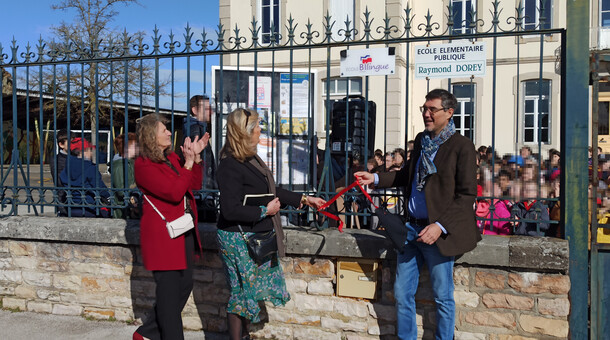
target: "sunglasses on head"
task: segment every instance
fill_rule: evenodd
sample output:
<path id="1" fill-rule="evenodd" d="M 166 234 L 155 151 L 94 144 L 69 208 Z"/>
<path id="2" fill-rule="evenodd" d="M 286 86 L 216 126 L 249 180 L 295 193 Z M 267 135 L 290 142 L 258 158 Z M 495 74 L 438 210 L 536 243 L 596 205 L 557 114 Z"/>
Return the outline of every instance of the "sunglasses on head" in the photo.
<path id="1" fill-rule="evenodd" d="M 248 110 L 243 110 L 243 112 L 247 118 L 246 119 L 245 128 L 247 128 L 249 121 L 250 115 L 251 117 L 251 112 Z"/>

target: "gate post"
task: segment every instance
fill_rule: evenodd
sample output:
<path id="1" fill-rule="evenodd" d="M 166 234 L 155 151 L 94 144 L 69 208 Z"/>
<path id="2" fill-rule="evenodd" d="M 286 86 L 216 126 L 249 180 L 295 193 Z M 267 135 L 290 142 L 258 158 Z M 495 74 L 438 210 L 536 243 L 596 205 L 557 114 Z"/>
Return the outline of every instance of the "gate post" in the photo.
<path id="1" fill-rule="evenodd" d="M 570 314 L 569 319 L 570 339 L 588 339 L 588 295 L 589 289 L 588 280 L 589 276 L 588 263 L 588 201 L 587 197 L 588 179 L 588 169 L 587 165 L 589 121 L 588 119 L 589 103 L 589 0 L 569 0 L 567 4 L 566 33 L 562 43 L 562 70 L 564 75 L 562 79 L 561 145 L 563 149 L 561 160 L 564 173 L 561 180 L 562 220 L 564 224 L 566 238 L 569 242 L 569 273 L 571 284 L 570 295 Z M 566 84 L 570 85 L 570 96 L 566 95 Z"/>

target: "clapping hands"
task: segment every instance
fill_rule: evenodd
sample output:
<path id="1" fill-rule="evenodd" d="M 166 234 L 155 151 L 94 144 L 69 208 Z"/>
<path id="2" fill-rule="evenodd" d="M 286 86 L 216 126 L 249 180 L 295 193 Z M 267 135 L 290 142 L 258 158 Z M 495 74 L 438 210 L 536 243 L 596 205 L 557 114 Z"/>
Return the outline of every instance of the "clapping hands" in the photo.
<path id="1" fill-rule="evenodd" d="M 209 141 L 210 135 L 206 132 L 200 139 L 197 135 L 192 141 L 190 137 L 186 137 L 184 144 L 181 148 L 184 156 L 185 162 L 185 167 L 189 168 L 192 167 L 193 163 L 199 163 L 201 160 L 200 155 L 203 150 L 207 147 Z"/>

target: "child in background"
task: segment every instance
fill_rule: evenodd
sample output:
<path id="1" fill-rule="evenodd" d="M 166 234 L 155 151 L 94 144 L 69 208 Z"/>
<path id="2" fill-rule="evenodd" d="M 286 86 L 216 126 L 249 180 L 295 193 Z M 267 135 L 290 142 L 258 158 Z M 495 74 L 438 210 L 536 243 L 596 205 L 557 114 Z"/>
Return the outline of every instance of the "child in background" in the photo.
<path id="1" fill-rule="evenodd" d="M 519 220 L 525 219 L 528 220 L 536 220 L 536 222 L 523 222 L 519 221 L 515 222 L 515 227 L 514 234 L 517 235 L 540 236 L 546 236 L 546 233 L 549 229 L 550 224 L 549 211 L 547 206 L 543 202 L 536 199 L 537 195 L 537 183 L 533 181 L 529 181 L 527 182 L 522 182 L 520 193 L 522 198 L 522 200 L 513 205 L 511 213 L 512 218 Z"/>
<path id="2" fill-rule="evenodd" d="M 511 235 L 511 223 L 508 221 L 501 221 L 495 219 L 508 219 L 512 216 L 505 200 L 499 199 L 502 192 L 497 179 L 492 185 L 490 182 L 486 183 L 483 193 L 484 197 L 494 197 L 492 198 L 486 198 L 478 201 L 476 212 L 477 217 L 483 218 L 476 221 L 480 232 L 485 235 Z M 493 210 L 491 206 L 493 201 Z M 493 190 L 489 189 L 493 186 Z"/>
<path id="3" fill-rule="evenodd" d="M 87 140 L 78 137 L 73 139 L 70 144 L 71 155 L 69 155 L 64 169 L 59 176 L 63 185 L 69 188 L 65 190 L 71 194 L 72 199 L 70 213 L 74 217 L 110 217 L 110 211 L 107 207 L 94 208 L 97 205 L 96 198 L 99 194 L 100 203 L 108 206 L 110 194 L 96 165 L 92 161 L 95 147 Z M 98 189 L 97 195 L 93 190 Z"/>
<path id="4" fill-rule="evenodd" d="M 125 134 L 120 134 L 114 140 L 114 145 L 119 157 L 112 162 L 111 180 L 113 188 L 118 189 L 136 189 L 134 170 L 134 159 L 138 156 L 137 143 L 137 138 L 135 133 L 129 132 L 127 137 L 128 141 L 127 147 L 125 144 Z M 129 193 L 127 202 L 125 202 L 125 191 L 115 191 L 115 198 L 118 205 L 124 206 L 124 208 L 113 209 L 113 215 L 117 218 L 140 218 L 139 205 L 140 197 L 139 193 L 133 192 Z M 125 173 L 127 176 L 127 180 L 125 180 Z"/>

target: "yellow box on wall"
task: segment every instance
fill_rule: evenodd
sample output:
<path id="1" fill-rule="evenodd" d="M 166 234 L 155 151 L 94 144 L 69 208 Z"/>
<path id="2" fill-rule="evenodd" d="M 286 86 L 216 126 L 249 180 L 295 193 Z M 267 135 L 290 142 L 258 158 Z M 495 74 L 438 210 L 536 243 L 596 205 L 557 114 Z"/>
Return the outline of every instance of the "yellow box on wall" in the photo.
<path id="1" fill-rule="evenodd" d="M 378 262 L 374 260 L 359 259 L 358 261 L 349 260 L 345 261 L 337 260 L 337 296 L 354 297 L 370 299 L 375 299 L 376 295 L 377 282 Z"/>

